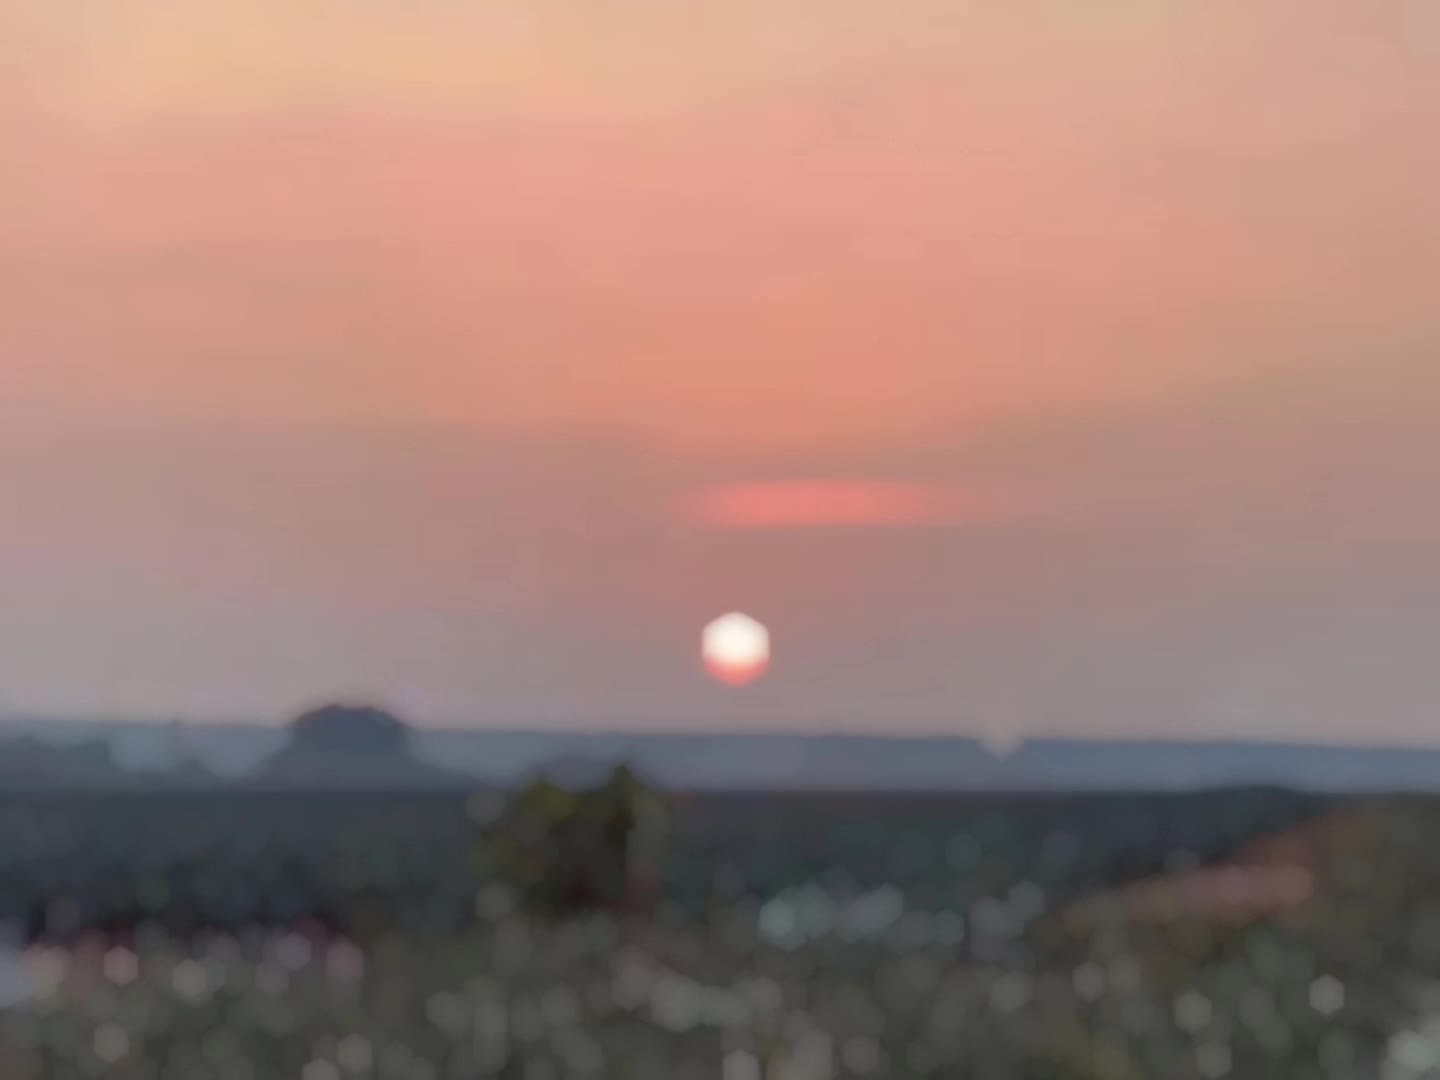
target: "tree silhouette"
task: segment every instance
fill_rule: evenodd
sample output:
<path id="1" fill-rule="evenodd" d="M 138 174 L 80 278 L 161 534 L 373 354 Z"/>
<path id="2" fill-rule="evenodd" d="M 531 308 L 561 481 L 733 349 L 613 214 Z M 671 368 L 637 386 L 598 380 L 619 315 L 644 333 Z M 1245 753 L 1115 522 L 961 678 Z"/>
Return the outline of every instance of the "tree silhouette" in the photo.
<path id="1" fill-rule="evenodd" d="M 669 827 L 669 814 L 664 798 L 622 765 L 597 787 L 576 794 L 542 777 L 516 794 L 483 840 L 483 858 L 490 873 L 519 891 L 523 901 L 532 908 L 560 913 L 589 908 L 627 908 L 653 901 Z"/>

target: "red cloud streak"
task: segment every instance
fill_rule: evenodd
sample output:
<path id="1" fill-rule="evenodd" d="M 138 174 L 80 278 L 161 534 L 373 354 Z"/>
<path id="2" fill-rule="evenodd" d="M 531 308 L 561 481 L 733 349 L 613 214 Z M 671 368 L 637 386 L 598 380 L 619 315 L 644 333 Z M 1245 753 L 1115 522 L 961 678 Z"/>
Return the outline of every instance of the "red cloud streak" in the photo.
<path id="1" fill-rule="evenodd" d="M 941 519 L 944 500 L 931 488 L 913 483 L 842 480 L 722 484 L 703 489 L 692 497 L 689 517 L 706 526 L 727 529 L 771 529 L 821 527 L 895 527 L 933 522 Z"/>

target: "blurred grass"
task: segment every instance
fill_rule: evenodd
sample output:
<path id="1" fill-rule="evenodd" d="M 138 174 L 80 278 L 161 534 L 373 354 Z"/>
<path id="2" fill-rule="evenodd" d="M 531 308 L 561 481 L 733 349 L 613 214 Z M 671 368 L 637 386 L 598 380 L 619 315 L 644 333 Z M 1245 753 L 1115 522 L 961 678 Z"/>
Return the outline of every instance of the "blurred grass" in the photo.
<path id="1" fill-rule="evenodd" d="M 0 1011 L 0 1076 L 149 1078 L 574 1077 L 820 1080 L 826 1078 L 1418 1077 L 1440 1068 L 1440 1024 L 1428 1019 L 1440 980 L 1440 799 L 1322 800 L 1267 791 L 1192 795 L 944 799 L 699 799 L 680 804 L 666 900 L 651 912 L 546 915 L 471 860 L 486 801 L 444 797 L 295 797 L 249 803 L 51 802 L 0 809 L 30 816 L 38 831 L 13 839 L 6 880 L 64 886 L 46 905 L 70 903 L 69 931 L 24 953 L 31 996 Z M 1240 866 L 1305 866 L 1315 890 L 1294 908 L 1239 920 L 1198 913 L 1084 922 L 1073 911 L 1140 879 L 1167 881 L 1225 862 Z M 244 909 L 225 890 L 248 882 L 252 898 L 282 884 L 311 915 L 337 897 L 343 919 L 286 922 L 282 907 Z M 154 903 L 130 921 L 97 922 L 111 883 L 149 883 Z M 176 897 L 201 897 L 232 917 L 225 926 L 176 916 Z M 185 885 L 179 868 L 199 873 L 208 886 Z M 226 830 L 207 847 L 209 825 Z"/>

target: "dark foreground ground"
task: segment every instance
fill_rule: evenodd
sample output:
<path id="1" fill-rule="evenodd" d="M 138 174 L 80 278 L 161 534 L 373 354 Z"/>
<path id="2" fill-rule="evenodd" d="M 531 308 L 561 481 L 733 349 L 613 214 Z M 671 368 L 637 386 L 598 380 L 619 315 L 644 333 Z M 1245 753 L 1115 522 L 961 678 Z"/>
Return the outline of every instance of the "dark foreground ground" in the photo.
<path id="1" fill-rule="evenodd" d="M 1266 789 L 1181 795 L 989 796 L 971 798 L 709 797 L 682 801 L 663 905 L 651 915 L 544 919 L 479 871 L 472 849 L 491 804 L 461 795 L 53 794 L 0 800 L 0 907 L 16 929 L 0 1016 L 0 1077 L 224 1078 L 458 1077 L 798 1080 L 832 1078 L 1427 1077 L 1440 1067 L 1440 1002 L 1432 989 L 1440 975 L 1440 801 L 1418 799 L 1335 800 Z"/>
<path id="2" fill-rule="evenodd" d="M 474 849 L 499 796 L 436 792 L 266 792 L 228 789 L 211 792 L 17 793 L 0 795 L 0 920 L 22 924 L 27 937 L 59 938 L 96 926 L 114 929 L 153 921 L 178 934 L 261 924 L 288 926 L 305 917 L 354 933 L 356 919 L 379 918 L 411 930 L 454 931 L 472 923 L 475 892 L 486 883 Z M 904 796 L 802 795 L 709 795 L 675 798 L 675 833 L 665 865 L 668 899 L 687 910 L 824 881 L 836 889 L 894 886 L 915 903 L 931 906 L 974 902 L 986 893 L 1027 879 L 1051 893 L 1067 896 L 1221 856 L 1249 840 L 1317 815 L 1335 800 L 1270 788 L 1193 794 Z"/>

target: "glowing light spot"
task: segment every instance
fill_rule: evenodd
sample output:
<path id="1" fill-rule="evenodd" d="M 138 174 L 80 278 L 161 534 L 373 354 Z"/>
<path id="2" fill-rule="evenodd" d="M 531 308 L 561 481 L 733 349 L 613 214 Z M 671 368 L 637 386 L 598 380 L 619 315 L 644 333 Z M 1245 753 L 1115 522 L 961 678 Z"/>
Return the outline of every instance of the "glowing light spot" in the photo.
<path id="1" fill-rule="evenodd" d="M 705 628 L 702 637 L 702 658 L 709 673 L 718 680 L 733 686 L 743 686 L 758 680 L 768 668 L 770 660 L 770 635 L 764 625 L 744 614 L 732 613 L 716 619 Z"/>

